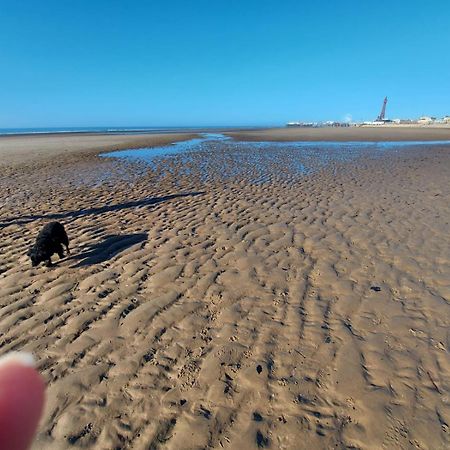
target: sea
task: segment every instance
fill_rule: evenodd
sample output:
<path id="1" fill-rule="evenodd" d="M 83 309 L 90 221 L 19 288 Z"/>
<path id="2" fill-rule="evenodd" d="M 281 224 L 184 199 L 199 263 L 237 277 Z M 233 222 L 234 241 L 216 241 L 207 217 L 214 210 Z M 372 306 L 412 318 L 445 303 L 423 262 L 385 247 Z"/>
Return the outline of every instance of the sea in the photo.
<path id="1" fill-rule="evenodd" d="M 24 135 L 66 133 L 68 134 L 77 133 L 104 134 L 147 134 L 166 133 L 171 132 L 175 133 L 180 132 L 188 132 L 203 131 L 205 132 L 219 130 L 237 130 L 260 129 L 264 127 L 223 126 L 218 126 L 176 127 L 159 127 L 137 126 L 131 127 L 58 127 L 36 128 L 0 128 L 0 136 L 5 135 Z"/>

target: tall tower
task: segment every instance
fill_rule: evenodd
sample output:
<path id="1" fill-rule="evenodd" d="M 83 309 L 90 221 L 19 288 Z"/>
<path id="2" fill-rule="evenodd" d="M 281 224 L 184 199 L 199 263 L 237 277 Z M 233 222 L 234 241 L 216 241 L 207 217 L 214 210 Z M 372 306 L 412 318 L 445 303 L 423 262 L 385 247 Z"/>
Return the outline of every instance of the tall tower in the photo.
<path id="1" fill-rule="evenodd" d="M 378 121 L 382 121 L 386 118 L 385 117 L 386 106 L 388 99 L 386 96 L 383 102 L 382 108 L 380 113 L 376 120 Z"/>

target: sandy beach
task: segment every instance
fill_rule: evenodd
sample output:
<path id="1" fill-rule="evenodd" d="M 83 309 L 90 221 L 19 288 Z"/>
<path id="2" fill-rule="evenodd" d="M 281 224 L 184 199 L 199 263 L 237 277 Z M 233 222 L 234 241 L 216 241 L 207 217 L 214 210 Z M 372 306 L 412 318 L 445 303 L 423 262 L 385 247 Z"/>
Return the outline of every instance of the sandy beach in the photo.
<path id="1" fill-rule="evenodd" d="M 15 350 L 33 351 L 48 388 L 45 412 L 33 449 L 259 449 L 449 449 L 450 441 L 450 145 L 407 146 L 380 153 L 368 150 L 346 159 L 332 157 L 313 171 L 300 173 L 293 149 L 279 150 L 268 160 L 269 147 L 245 153 L 238 144 L 212 143 L 208 150 L 183 157 L 162 158 L 152 166 L 97 156 L 102 151 L 162 144 L 193 137 L 182 134 L 142 136 L 53 136 L 0 138 L 0 234 L 0 354 Z M 450 129 L 350 129 L 283 129 L 226 133 L 234 138 L 251 141 L 330 140 L 450 140 Z M 73 253 L 50 268 L 32 268 L 26 253 L 42 226 L 53 219 L 65 224 Z M 321 149 L 307 155 L 313 164 Z"/>
<path id="2" fill-rule="evenodd" d="M 236 139 L 243 141 L 355 141 L 419 141 L 450 140 L 450 125 L 444 126 L 384 126 L 372 127 L 368 126 L 360 127 L 351 127 L 337 128 L 333 127 L 317 128 L 305 128 L 301 127 L 281 128 L 272 128 L 261 130 L 238 131 L 234 132 L 226 133 Z"/>
<path id="3" fill-rule="evenodd" d="M 0 136 L 0 165 L 8 165 L 40 161 L 64 154 L 68 156 L 97 153 L 102 150 L 116 150 L 130 148 L 139 148 L 149 146 L 163 145 L 195 137 L 194 133 L 147 134 L 133 135 L 99 134 L 66 133 L 60 134 L 22 135 Z"/>

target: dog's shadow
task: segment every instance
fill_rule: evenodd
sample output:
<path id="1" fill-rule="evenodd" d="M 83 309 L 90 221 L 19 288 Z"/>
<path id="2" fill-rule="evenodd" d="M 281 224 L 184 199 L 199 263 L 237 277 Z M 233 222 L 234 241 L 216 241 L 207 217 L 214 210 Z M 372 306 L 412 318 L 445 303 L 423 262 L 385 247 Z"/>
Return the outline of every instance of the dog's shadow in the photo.
<path id="1" fill-rule="evenodd" d="M 86 266 L 101 263 L 107 261 L 132 246 L 146 241 L 148 237 L 148 233 L 134 233 L 136 234 L 113 235 L 108 235 L 100 242 L 89 245 L 82 249 L 81 253 L 67 258 L 70 260 L 79 260 L 76 264 L 72 266 L 73 268 Z"/>

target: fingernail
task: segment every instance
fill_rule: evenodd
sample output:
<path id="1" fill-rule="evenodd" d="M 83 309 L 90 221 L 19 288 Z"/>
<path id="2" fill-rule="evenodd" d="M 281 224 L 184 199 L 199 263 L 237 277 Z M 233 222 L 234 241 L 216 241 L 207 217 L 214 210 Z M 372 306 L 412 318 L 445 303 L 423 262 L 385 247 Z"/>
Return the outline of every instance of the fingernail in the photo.
<path id="1" fill-rule="evenodd" d="M 10 352 L 0 357 L 0 369 L 6 365 L 13 363 L 24 366 L 29 367 L 35 367 L 35 361 L 34 357 L 31 353 L 27 352 Z"/>

